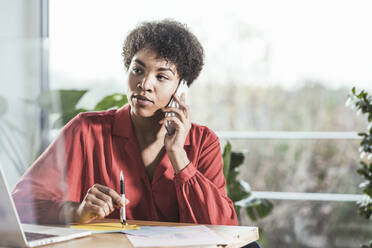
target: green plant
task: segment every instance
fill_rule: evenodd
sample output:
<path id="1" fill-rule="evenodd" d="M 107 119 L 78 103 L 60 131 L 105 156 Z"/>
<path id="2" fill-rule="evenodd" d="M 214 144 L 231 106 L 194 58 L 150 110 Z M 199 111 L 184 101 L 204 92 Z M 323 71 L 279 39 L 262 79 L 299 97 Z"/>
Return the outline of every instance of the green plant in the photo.
<path id="1" fill-rule="evenodd" d="M 366 132 L 361 132 L 357 134 L 362 137 L 359 149 L 361 162 L 360 160 L 361 167 L 357 171 L 365 180 L 359 185 L 362 190 L 364 194 L 363 199 L 357 203 L 359 207 L 359 214 L 369 220 L 372 220 L 372 162 L 368 162 L 372 159 L 372 97 L 366 91 L 362 90 L 357 93 L 355 87 L 353 87 L 350 94 L 346 105 L 357 109 L 358 113 L 361 113 L 367 115 L 367 119 L 369 124 Z M 362 245 L 361 248 L 372 248 L 372 239 L 368 245 Z M 362 160 L 367 157 L 366 161 Z"/>
<path id="2" fill-rule="evenodd" d="M 128 102 L 126 95 L 117 93 L 107 96 L 106 96 L 97 103 L 93 109 L 77 108 L 77 105 L 81 99 L 87 92 L 87 90 L 51 90 L 42 93 L 38 98 L 37 101 L 40 106 L 45 109 L 51 114 L 60 114 L 59 118 L 53 123 L 53 128 L 59 128 L 63 126 L 74 117 L 81 112 L 106 110 L 112 108 L 119 108 L 124 105 Z"/>
<path id="3" fill-rule="evenodd" d="M 269 201 L 265 199 L 261 199 L 257 198 L 252 195 L 250 187 L 248 183 L 243 180 L 238 180 L 239 170 L 239 166 L 243 165 L 244 159 L 244 154 L 240 152 L 233 152 L 231 149 L 231 143 L 227 142 L 224 148 L 223 155 L 223 162 L 224 166 L 223 169 L 224 175 L 226 179 L 226 190 L 228 195 L 233 202 L 236 212 L 239 218 L 241 208 L 245 208 L 246 212 L 252 221 L 255 221 L 259 218 L 265 217 L 270 214 L 273 208 L 273 204 Z"/>

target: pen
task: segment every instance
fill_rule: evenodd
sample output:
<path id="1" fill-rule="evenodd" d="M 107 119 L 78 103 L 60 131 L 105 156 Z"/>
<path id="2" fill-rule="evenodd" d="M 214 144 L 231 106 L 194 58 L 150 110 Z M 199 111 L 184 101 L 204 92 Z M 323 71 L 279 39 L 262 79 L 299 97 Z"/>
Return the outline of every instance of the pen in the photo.
<path id="1" fill-rule="evenodd" d="M 120 173 L 120 189 L 121 199 L 124 203 L 125 201 L 125 186 L 124 177 L 122 171 Z M 125 205 L 120 208 L 120 221 L 123 226 L 123 228 L 126 224 L 126 212 Z"/>

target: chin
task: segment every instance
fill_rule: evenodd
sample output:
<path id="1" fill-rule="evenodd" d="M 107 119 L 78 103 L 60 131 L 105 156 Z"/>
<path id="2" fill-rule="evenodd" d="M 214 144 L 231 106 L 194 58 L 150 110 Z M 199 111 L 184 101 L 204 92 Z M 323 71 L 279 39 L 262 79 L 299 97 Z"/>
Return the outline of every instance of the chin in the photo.
<path id="1" fill-rule="evenodd" d="M 161 110 L 156 110 L 141 108 L 132 107 L 132 111 L 136 116 L 144 118 L 148 118 L 157 116 Z"/>

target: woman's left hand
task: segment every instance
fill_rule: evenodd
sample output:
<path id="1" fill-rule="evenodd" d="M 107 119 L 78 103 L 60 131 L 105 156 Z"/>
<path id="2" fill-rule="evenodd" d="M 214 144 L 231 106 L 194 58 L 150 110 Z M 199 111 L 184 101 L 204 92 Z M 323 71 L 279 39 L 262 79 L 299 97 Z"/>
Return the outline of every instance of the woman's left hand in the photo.
<path id="1" fill-rule="evenodd" d="M 179 103 L 179 108 L 166 107 L 162 109 L 164 113 L 165 112 L 171 112 L 175 113 L 175 116 L 168 116 L 164 118 L 161 122 L 162 125 L 167 121 L 172 121 L 175 128 L 175 132 L 171 135 L 166 133 L 164 141 L 165 148 L 171 161 L 173 166 L 177 172 L 185 167 L 188 163 L 188 159 L 186 153 L 184 149 L 184 145 L 189 131 L 191 127 L 191 124 L 189 112 L 189 106 L 186 105 L 185 100 L 185 95 L 183 94 L 181 95 L 181 99 L 174 93 L 174 99 Z"/>

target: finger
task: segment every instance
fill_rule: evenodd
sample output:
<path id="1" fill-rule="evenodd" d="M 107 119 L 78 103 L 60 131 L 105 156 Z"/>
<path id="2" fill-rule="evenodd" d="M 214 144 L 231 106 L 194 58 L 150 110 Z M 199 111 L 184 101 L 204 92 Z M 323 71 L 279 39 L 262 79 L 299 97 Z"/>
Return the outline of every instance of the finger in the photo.
<path id="1" fill-rule="evenodd" d="M 174 94 L 174 98 L 179 104 L 184 103 L 185 103 L 185 93 L 182 93 L 180 97 L 176 94 Z"/>
<path id="2" fill-rule="evenodd" d="M 91 201 L 87 201 L 84 207 L 86 212 L 94 218 L 97 218 L 102 219 L 106 217 L 104 210 L 99 206 L 98 206 L 92 202 Z"/>
<path id="3" fill-rule="evenodd" d="M 95 195 L 91 195 L 87 200 L 88 203 L 88 200 L 91 204 L 101 208 L 104 212 L 104 216 L 106 216 L 110 214 L 111 212 L 108 206 L 105 201 L 102 200 L 97 198 Z"/>
<path id="4" fill-rule="evenodd" d="M 111 197 L 112 199 L 113 204 L 116 205 L 121 206 L 125 204 L 122 204 L 121 197 L 116 191 L 106 186 L 100 185 L 98 184 L 96 188 L 105 194 Z"/>
<path id="5" fill-rule="evenodd" d="M 125 198 L 121 200 L 122 206 L 123 206 L 128 205 L 130 201 L 128 200 L 130 199 Z M 121 206 L 116 206 L 120 208 Z"/>
<path id="6" fill-rule="evenodd" d="M 179 107 L 178 108 L 182 110 L 185 114 L 186 118 L 189 119 L 189 112 L 190 108 L 189 107 L 185 102 L 186 101 L 181 100 L 183 96 L 185 94 L 182 94 L 181 97 L 181 99 L 177 96 L 175 98 L 179 105 Z M 169 112 L 170 109 L 174 109 L 172 108 L 167 107 L 162 111 Z"/>
<path id="7" fill-rule="evenodd" d="M 172 112 L 176 114 L 176 117 L 180 119 L 182 123 L 186 123 L 188 119 L 184 111 L 177 108 L 167 108 L 166 112 Z M 167 117 L 168 116 L 164 117 L 167 118 Z"/>
<path id="8" fill-rule="evenodd" d="M 96 185 L 93 187 L 92 187 L 89 193 L 89 194 L 94 195 L 94 197 L 101 200 L 108 206 L 110 213 L 115 210 L 114 209 L 114 208 L 112 200 L 110 196 L 108 195 L 107 195 L 98 189 Z"/>
<path id="9" fill-rule="evenodd" d="M 185 100 L 185 95 L 184 93 L 180 96 L 182 97 L 177 97 L 179 96 L 175 95 L 175 97 L 174 97 L 176 101 L 177 101 L 180 106 L 180 108 L 185 109 L 187 109 L 188 108 L 186 103 Z"/>
<path id="10" fill-rule="evenodd" d="M 92 190 L 92 192 L 95 196 L 97 198 L 105 202 L 106 204 L 109 208 L 110 212 L 114 211 L 114 206 L 111 196 L 107 195 L 101 191 L 97 189 L 93 189 L 95 190 Z"/>
<path id="11" fill-rule="evenodd" d="M 111 213 L 111 212 L 109 207 L 107 203 L 97 198 L 93 200 L 92 203 L 98 206 L 104 211 L 106 217 L 107 216 Z"/>
<path id="12" fill-rule="evenodd" d="M 180 119 L 175 116 L 168 116 L 170 117 L 166 117 L 165 120 L 166 121 L 172 121 L 174 122 L 174 126 L 176 130 L 180 130 L 185 129 L 182 127 L 184 127 L 183 123 L 180 120 Z"/>

